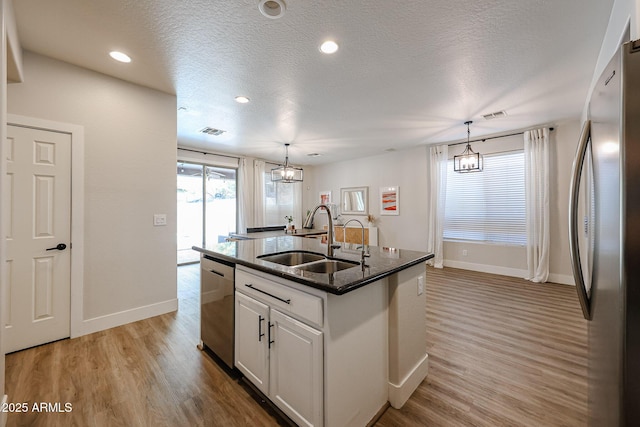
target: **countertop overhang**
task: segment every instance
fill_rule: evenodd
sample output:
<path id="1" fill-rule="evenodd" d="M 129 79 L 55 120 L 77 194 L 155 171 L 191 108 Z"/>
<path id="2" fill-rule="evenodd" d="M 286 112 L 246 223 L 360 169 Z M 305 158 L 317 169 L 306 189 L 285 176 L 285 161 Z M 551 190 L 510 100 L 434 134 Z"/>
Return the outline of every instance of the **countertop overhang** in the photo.
<path id="1" fill-rule="evenodd" d="M 229 236 L 233 238 L 242 239 L 260 239 L 272 237 L 289 236 L 301 237 L 312 236 L 319 236 L 327 234 L 327 230 L 319 229 L 296 229 L 293 233 L 289 232 L 285 232 L 283 226 L 283 229 L 277 230 L 269 230 L 253 232 L 243 233 L 230 233 Z"/>
<path id="2" fill-rule="evenodd" d="M 366 285 L 433 258 L 433 254 L 411 250 L 372 246 L 367 247 L 370 257 L 365 259 L 365 268 L 358 266 L 333 273 L 316 273 L 261 260 L 260 256 L 291 251 L 302 251 L 327 255 L 327 243 L 319 239 L 311 239 L 296 237 L 290 235 L 249 240 L 241 240 L 208 245 L 204 247 L 193 246 L 193 249 L 212 258 L 245 266 L 334 294 L 339 295 L 352 291 Z M 360 244 L 341 243 L 339 248 L 334 250 L 333 258 L 359 262 L 361 258 Z"/>

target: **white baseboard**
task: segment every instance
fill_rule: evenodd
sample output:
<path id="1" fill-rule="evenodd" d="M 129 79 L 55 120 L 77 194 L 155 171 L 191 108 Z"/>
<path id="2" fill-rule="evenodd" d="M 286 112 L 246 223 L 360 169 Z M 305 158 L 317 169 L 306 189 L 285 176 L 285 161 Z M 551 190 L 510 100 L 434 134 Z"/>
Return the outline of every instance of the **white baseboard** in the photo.
<path id="1" fill-rule="evenodd" d="M 527 270 L 505 267 L 483 264 L 470 263 L 452 260 L 444 260 L 444 266 L 447 267 L 456 268 L 494 274 L 521 278 L 525 278 L 528 274 Z M 575 286 L 575 285 L 572 275 L 567 275 L 550 273 L 549 275 L 548 282 Z"/>
<path id="2" fill-rule="evenodd" d="M 566 285 L 575 286 L 575 284 L 574 277 L 571 275 L 567 275 L 550 273 L 548 281 L 554 283 Z"/>
<path id="3" fill-rule="evenodd" d="M 7 416 L 7 412 L 1 411 L 0 412 L 0 427 L 4 427 L 6 426 Z M 6 395 L 4 395 L 2 401 L 2 408 L 4 408 L 8 401 L 8 396 Z"/>
<path id="4" fill-rule="evenodd" d="M 444 266 L 487 273 L 502 275 L 506 276 L 523 278 L 527 276 L 528 272 L 527 270 L 504 267 L 492 265 L 471 263 L 452 260 L 444 260 Z"/>
<path id="5" fill-rule="evenodd" d="M 141 320 L 175 311 L 178 309 L 178 299 L 173 299 L 162 302 L 136 308 L 115 313 L 90 319 L 84 320 L 82 326 L 82 331 L 81 335 L 85 335 L 104 330 Z"/>
<path id="6" fill-rule="evenodd" d="M 390 383 L 388 385 L 388 399 L 391 406 L 396 409 L 400 409 L 406 402 L 426 377 L 428 373 L 428 354 L 424 354 L 426 355 L 418 362 L 401 383 L 398 385 Z"/>

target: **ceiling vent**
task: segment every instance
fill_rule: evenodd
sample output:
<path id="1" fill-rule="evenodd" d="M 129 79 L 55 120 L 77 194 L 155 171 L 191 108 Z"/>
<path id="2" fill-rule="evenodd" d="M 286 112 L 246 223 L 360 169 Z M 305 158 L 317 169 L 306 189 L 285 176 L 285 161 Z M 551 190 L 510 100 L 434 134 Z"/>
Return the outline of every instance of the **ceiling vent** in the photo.
<path id="1" fill-rule="evenodd" d="M 217 136 L 221 135 L 226 132 L 226 131 L 210 127 L 206 127 L 202 129 L 198 132 L 210 135 Z"/>
<path id="2" fill-rule="evenodd" d="M 489 114 L 483 115 L 484 119 L 489 120 L 506 117 L 507 115 L 506 111 L 503 110 L 503 111 L 494 112 Z"/>

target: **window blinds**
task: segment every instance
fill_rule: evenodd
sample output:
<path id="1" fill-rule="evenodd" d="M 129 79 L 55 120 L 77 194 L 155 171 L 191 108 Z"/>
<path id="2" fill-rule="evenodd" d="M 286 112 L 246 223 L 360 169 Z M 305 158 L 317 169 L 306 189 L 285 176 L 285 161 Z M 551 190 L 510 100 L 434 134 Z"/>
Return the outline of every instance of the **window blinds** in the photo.
<path id="1" fill-rule="evenodd" d="M 445 213 L 444 240 L 465 240 L 522 245 L 526 245 L 524 165 L 524 151 L 517 151 L 484 156 L 484 168 L 482 172 L 461 174 L 453 171 L 453 160 L 448 161 L 447 174 L 447 185 Z"/>

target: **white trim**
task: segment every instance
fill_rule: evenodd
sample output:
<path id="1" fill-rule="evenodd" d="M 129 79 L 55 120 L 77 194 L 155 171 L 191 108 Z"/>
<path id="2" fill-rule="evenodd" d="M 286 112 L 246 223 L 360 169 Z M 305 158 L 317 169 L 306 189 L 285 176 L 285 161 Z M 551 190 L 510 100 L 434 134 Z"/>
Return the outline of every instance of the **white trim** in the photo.
<path id="1" fill-rule="evenodd" d="M 558 274 L 554 273 L 550 273 L 549 276 L 548 281 L 554 283 L 566 285 L 575 286 L 575 281 L 573 276 L 571 275 Z"/>
<path id="2" fill-rule="evenodd" d="M 85 204 L 84 179 L 84 126 L 47 120 L 11 114 L 7 114 L 7 124 L 70 134 L 72 142 L 71 153 L 72 158 L 71 165 L 71 219 L 71 241 L 72 245 L 71 258 L 71 304 L 70 337 L 74 338 L 82 335 L 83 309 L 84 267 L 84 208 Z"/>
<path id="3" fill-rule="evenodd" d="M 81 335 L 84 335 L 116 327 L 141 320 L 160 315 L 176 311 L 178 310 L 178 298 L 152 304 L 127 310 L 90 319 L 83 321 Z"/>
<path id="4" fill-rule="evenodd" d="M 517 269 L 508 267 L 504 267 L 492 265 L 472 263 L 444 259 L 444 267 L 450 267 L 481 272 L 522 278 L 527 277 L 528 271 L 524 269 Z"/>
<path id="5" fill-rule="evenodd" d="M 484 264 L 471 263 L 453 260 L 448 260 L 444 259 L 444 267 L 458 268 L 461 269 L 493 274 L 508 276 L 512 277 L 525 278 L 528 274 L 528 270 Z M 548 278 L 548 282 L 566 285 L 570 285 L 575 286 L 573 277 L 569 275 L 551 273 Z"/>
<path id="6" fill-rule="evenodd" d="M 5 427 L 6 425 L 8 410 L 7 412 L 3 411 L 0 411 L 0 427 Z M 8 401 L 8 397 L 6 394 L 3 396 L 2 403 L 2 408 L 4 408 Z"/>
<path id="7" fill-rule="evenodd" d="M 423 358 L 418 362 L 402 381 L 401 384 L 397 385 L 390 382 L 388 384 L 388 399 L 392 407 L 396 409 L 400 409 L 426 377 L 428 373 L 428 354 L 425 354 Z"/>

